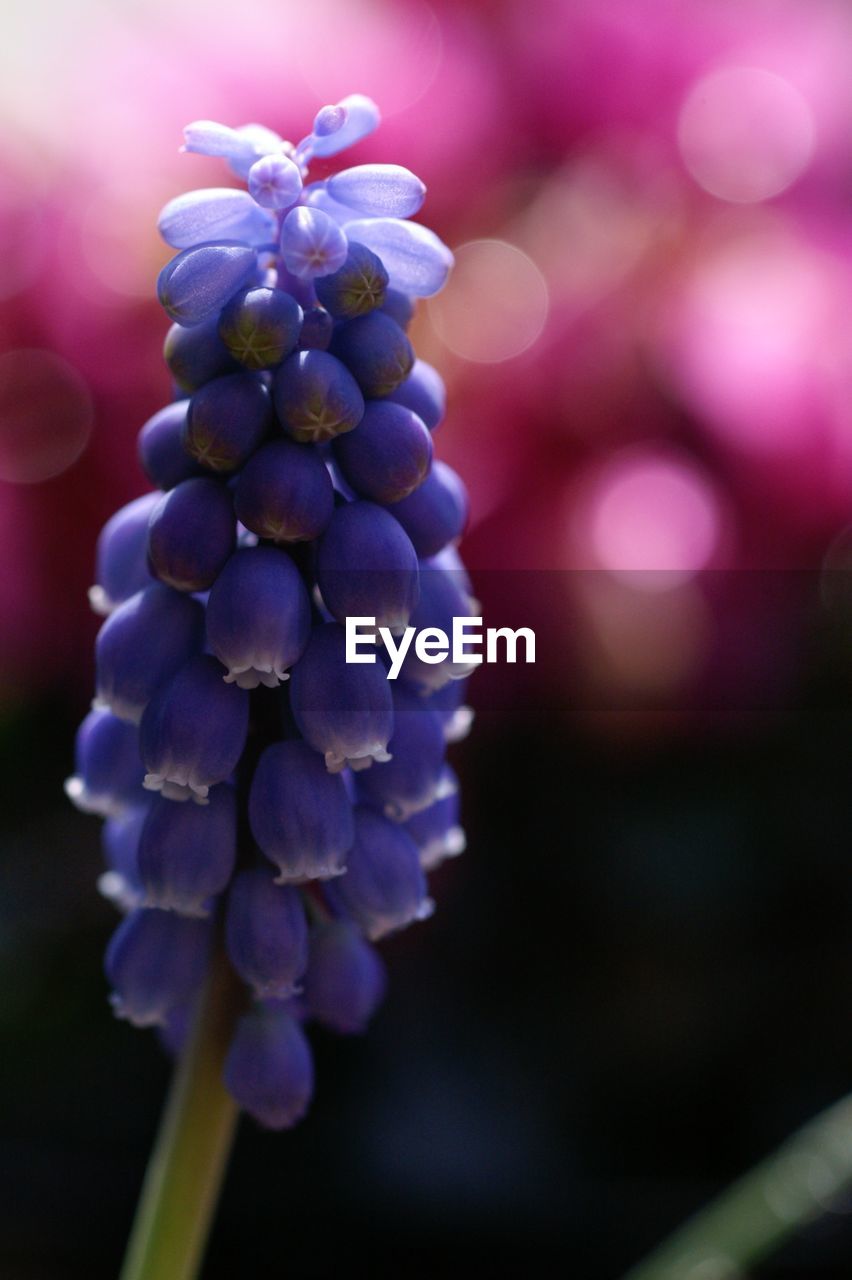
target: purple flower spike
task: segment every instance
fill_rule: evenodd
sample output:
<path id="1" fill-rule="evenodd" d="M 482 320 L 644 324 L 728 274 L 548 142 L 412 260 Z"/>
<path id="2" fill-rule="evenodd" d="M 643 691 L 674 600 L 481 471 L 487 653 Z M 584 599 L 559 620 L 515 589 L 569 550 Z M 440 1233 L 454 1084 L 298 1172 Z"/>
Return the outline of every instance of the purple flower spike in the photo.
<path id="1" fill-rule="evenodd" d="M 394 733 L 387 747 L 392 758 L 358 776 L 357 789 L 360 797 L 393 821 L 402 822 L 418 811 L 427 807 L 436 799 L 440 790 L 444 765 L 445 740 L 442 723 L 437 713 L 429 709 L 423 699 L 400 686 L 394 688 Z"/>
<path id="2" fill-rule="evenodd" d="M 352 808 L 342 776 L 328 772 L 321 756 L 304 741 L 292 740 L 273 744 L 262 753 L 254 773 L 249 798 L 249 818 L 253 836 L 266 857 L 278 867 L 277 883 L 302 883 L 314 879 L 326 880 L 344 874 L 346 854 L 354 839 Z"/>
<path id="3" fill-rule="evenodd" d="M 276 884 L 268 867 L 242 870 L 235 876 L 228 895 L 225 923 L 227 951 L 233 967 L 259 999 L 286 999 L 301 990 L 300 981 L 308 964 L 308 930 L 302 898 L 296 889 Z"/>
<path id="4" fill-rule="evenodd" d="M 333 1031 L 343 1034 L 362 1033 L 384 997 L 387 983 L 386 969 L 378 953 L 349 921 L 340 920 L 314 927 L 310 932 L 308 968 L 305 983 L 305 998 L 308 1015 Z"/>
<path id="5" fill-rule="evenodd" d="M 345 632 L 337 623 L 329 623 L 314 629 L 306 651 L 293 670 L 290 688 L 291 706 L 298 728 L 310 745 L 324 755 L 329 772 L 340 772 L 347 764 L 356 770 L 366 768 L 375 760 L 388 760 L 387 745 L 393 729 L 393 706 L 390 688 L 381 664 L 348 664 L 345 659 Z"/>
<path id="6" fill-rule="evenodd" d="M 138 872 L 144 891 L 144 906 L 174 911 L 183 916 L 206 917 L 210 914 L 210 900 L 226 888 L 234 869 L 236 858 L 237 821 L 236 800 L 234 789 L 227 784 L 210 789 L 206 806 L 176 804 L 157 795 L 152 799 L 141 833 L 138 851 Z"/>
<path id="7" fill-rule="evenodd" d="M 446 409 L 446 389 L 441 375 L 426 361 L 417 358 L 408 376 L 388 397 L 391 401 L 408 407 L 422 419 L 429 430 L 433 431 L 443 420 Z"/>
<path id="8" fill-rule="evenodd" d="M 174 800 L 194 799 L 205 804 L 211 787 L 229 778 L 237 764 L 245 744 L 248 726 L 248 693 L 237 686 L 224 681 L 224 670 L 214 657 L 202 655 L 187 662 L 168 683 L 161 687 L 146 709 L 140 728 L 142 758 L 147 770 L 143 786 Z"/>
<path id="9" fill-rule="evenodd" d="M 275 408 L 283 429 L 297 441 L 303 443 L 321 443 L 356 427 L 364 414 L 364 398 L 355 380 L 343 364 L 331 354 L 320 350 L 304 350 L 289 357 L 276 373 L 273 389 Z"/>
<path id="10" fill-rule="evenodd" d="M 394 501 L 388 508 L 408 535 L 419 557 L 432 557 L 461 537 L 467 521 L 469 506 L 466 488 L 455 471 L 440 460 L 435 460 L 423 483 L 402 500 Z"/>
<path id="11" fill-rule="evenodd" d="M 96 557 L 96 583 L 89 591 L 89 602 L 94 612 L 106 616 L 119 604 L 152 582 L 147 562 L 147 533 L 149 517 L 159 498 L 159 494 L 149 493 L 132 501 L 115 513 L 105 524 L 98 538 Z"/>
<path id="12" fill-rule="evenodd" d="M 169 1011 L 190 998 L 203 982 L 212 937 L 209 922 L 184 918 L 170 912 L 141 908 L 127 915 L 113 935 L 107 948 L 105 963 L 106 975 L 113 989 L 111 1001 L 115 1014 L 140 1027 L 164 1025 Z"/>
<path id="13" fill-rule="evenodd" d="M 291 210 L 284 219 L 281 235 L 281 251 L 286 267 L 293 275 L 302 280 L 309 280 L 335 272 L 342 267 L 347 257 L 348 247 L 346 235 L 333 219 L 319 209 L 302 206 Z"/>
<path id="14" fill-rule="evenodd" d="M 206 468 L 218 472 L 231 472 L 240 467 L 261 444 L 271 428 L 273 420 L 271 401 L 266 386 L 256 374 L 242 373 L 214 379 L 196 392 L 190 400 L 183 440 L 185 450 Z"/>
<path id="15" fill-rule="evenodd" d="M 103 624 L 96 640 L 96 701 L 98 706 L 109 708 L 116 717 L 137 724 L 151 697 L 195 653 L 200 651 L 203 636 L 204 612 L 198 602 L 159 583 L 154 583 L 119 606 Z"/>
<path id="16" fill-rule="evenodd" d="M 317 558 L 316 577 L 325 604 L 332 616 L 342 623 L 349 616 L 375 617 L 377 626 L 388 627 L 394 634 L 404 630 L 416 606 L 419 593 L 419 575 L 416 553 L 401 526 L 382 508 L 372 503 L 356 501 L 337 508 L 327 529 L 320 540 Z"/>
<path id="17" fill-rule="evenodd" d="M 375 941 L 416 921 L 429 918 L 435 907 L 427 895 L 425 878 L 420 864 L 418 847 L 403 828 L 366 808 L 356 807 L 355 812 L 355 841 L 347 859 L 347 875 L 324 886 L 324 894 L 334 910 L 352 918 L 370 941 Z"/>
<path id="18" fill-rule="evenodd" d="M 152 416 L 143 426 L 138 437 L 138 453 L 141 464 L 152 483 L 159 489 L 170 490 L 182 481 L 203 474 L 200 465 L 183 449 L 182 438 L 185 425 L 188 400 L 182 399 L 165 407 Z"/>
<path id="19" fill-rule="evenodd" d="M 179 591 L 198 592 L 210 588 L 236 545 L 236 523 L 231 495 L 223 484 L 210 478 L 198 477 L 183 481 L 161 497 L 150 518 L 148 541 L 148 555 L 151 568 L 158 579 Z"/>
<path id="20" fill-rule="evenodd" d="M 159 301 L 171 319 L 187 327 L 200 323 L 217 312 L 253 275 L 257 266 L 257 254 L 255 249 L 239 242 L 224 242 L 215 244 L 205 244 L 182 251 L 163 268 L 158 278 L 157 289 Z"/>
<path id="21" fill-rule="evenodd" d="M 79 810 L 107 817 L 122 814 L 129 806 L 143 802 L 145 797 L 142 788 L 144 772 L 140 755 L 138 729 L 108 711 L 98 709 L 90 712 L 81 724 L 76 737 L 76 773 L 65 782 L 65 792 Z"/>
<path id="22" fill-rule="evenodd" d="M 309 1044 L 299 1024 L 287 1011 L 260 1006 L 239 1019 L 225 1063 L 224 1077 L 227 1088 L 239 1105 L 261 1125 L 274 1130 L 290 1128 L 304 1116 L 311 1101 L 314 1085 L 313 1063 Z"/>
<path id="23" fill-rule="evenodd" d="M 265 445 L 250 459 L 239 476 L 234 495 L 236 514 L 241 523 L 260 537 L 279 543 L 308 541 L 319 537 L 328 525 L 334 510 L 334 491 L 331 478 L 319 451 L 282 438 Z"/>
<path id="24" fill-rule="evenodd" d="M 433 453 L 431 436 L 420 418 L 404 406 L 380 400 L 366 402 L 364 415 L 356 431 L 340 437 L 334 444 L 334 457 L 346 481 L 355 492 L 376 503 L 392 504 L 406 498 L 427 480 Z"/>
<path id="25" fill-rule="evenodd" d="M 242 689 L 252 689 L 262 685 L 273 688 L 288 678 L 289 669 L 299 658 L 307 645 L 311 621 L 310 600 L 298 571 L 285 552 L 272 547 L 256 547 L 238 551 L 227 563 L 211 589 L 207 611 L 207 634 L 210 648 L 227 669 L 226 682 L 234 682 Z"/>
<path id="26" fill-rule="evenodd" d="M 331 351 L 348 367 L 366 398 L 379 398 L 389 395 L 408 377 L 414 362 L 413 349 L 404 331 L 383 311 L 373 311 L 341 326 L 332 339 Z"/>

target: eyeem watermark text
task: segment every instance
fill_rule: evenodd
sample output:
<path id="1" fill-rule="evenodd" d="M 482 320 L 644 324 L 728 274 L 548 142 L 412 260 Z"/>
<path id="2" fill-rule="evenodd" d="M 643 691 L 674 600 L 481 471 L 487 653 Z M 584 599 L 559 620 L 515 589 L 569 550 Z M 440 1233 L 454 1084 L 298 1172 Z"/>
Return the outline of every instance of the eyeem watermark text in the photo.
<path id="1" fill-rule="evenodd" d="M 482 629 L 483 617 L 461 616 L 453 618 L 452 636 L 436 626 L 418 630 L 410 625 L 396 638 L 388 627 L 377 627 L 375 617 L 353 616 L 347 618 L 345 624 L 345 659 L 347 663 L 375 663 L 377 659 L 376 646 L 379 641 L 383 643 L 391 660 L 387 678 L 396 679 L 400 673 L 405 658 L 411 648 L 422 663 L 437 665 L 449 658 L 453 664 L 474 666 L 483 663 L 517 663 L 519 642 L 523 643 L 523 662 L 535 663 L 535 635 L 532 629 L 503 627 Z"/>

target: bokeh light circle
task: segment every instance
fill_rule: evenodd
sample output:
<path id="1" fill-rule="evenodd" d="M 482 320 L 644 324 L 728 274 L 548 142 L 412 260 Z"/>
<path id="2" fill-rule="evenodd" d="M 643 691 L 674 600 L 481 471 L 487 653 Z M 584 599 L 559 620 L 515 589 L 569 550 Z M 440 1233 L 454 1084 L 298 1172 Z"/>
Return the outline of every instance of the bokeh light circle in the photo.
<path id="1" fill-rule="evenodd" d="M 20 484 L 38 483 L 56 476 L 68 469 L 82 453 L 90 436 L 94 414 L 91 394 L 80 374 L 64 359 L 52 352 L 39 349 L 17 349 L 0 354 L 0 480 Z"/>
<path id="2" fill-rule="evenodd" d="M 684 460 L 663 455 L 636 454 L 615 459 L 604 469 L 588 497 L 587 536 L 595 563 L 639 590 L 668 590 L 690 579 L 710 563 L 720 543 L 721 515 L 715 493 L 698 468 Z"/>
<path id="3" fill-rule="evenodd" d="M 813 153 L 815 137 L 813 114 L 805 98 L 790 81 L 760 67 L 727 67 L 703 77 L 692 88 L 683 105 L 678 122 L 678 141 L 682 158 L 693 178 L 705 190 L 721 199 L 738 203 L 753 203 L 778 195 L 792 184 L 805 169 Z"/>
<path id="4" fill-rule="evenodd" d="M 511 359 L 528 349 L 541 334 L 547 319 L 549 304 L 548 288 L 542 274 L 529 256 L 512 244 L 495 238 L 467 242 L 455 250 L 455 265 L 447 288 L 429 302 L 429 317 L 439 337 L 453 353 L 468 361 L 480 363 L 498 363 Z"/>

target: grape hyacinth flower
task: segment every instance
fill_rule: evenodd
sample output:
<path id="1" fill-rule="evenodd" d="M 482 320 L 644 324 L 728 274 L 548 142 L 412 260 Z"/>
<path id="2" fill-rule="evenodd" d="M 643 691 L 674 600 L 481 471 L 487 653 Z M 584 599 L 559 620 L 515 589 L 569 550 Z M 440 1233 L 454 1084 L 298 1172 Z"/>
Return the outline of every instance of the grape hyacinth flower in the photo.
<path id="1" fill-rule="evenodd" d="M 416 357 L 406 332 L 416 302 L 444 286 L 453 256 L 433 232 L 409 220 L 423 205 L 425 186 L 401 165 L 362 163 L 309 182 L 310 160 L 329 161 L 376 129 L 376 105 L 357 93 L 317 112 L 311 131 L 295 146 L 261 126 L 196 121 L 185 130 L 185 151 L 222 158 L 248 189 L 206 188 L 171 199 L 159 219 L 160 234 L 178 252 L 159 275 L 158 296 L 171 322 L 163 350 L 175 394 L 140 430 L 139 458 L 155 489 L 118 511 L 100 535 L 92 606 L 106 617 L 97 640 L 96 700 L 78 735 L 76 772 L 66 789 L 77 806 L 105 818 L 103 893 L 126 915 L 108 947 L 106 969 L 116 1013 L 141 1026 L 160 1026 L 164 1044 L 181 1049 L 184 1074 L 198 1073 L 208 1084 L 181 1097 L 213 1144 L 199 1181 L 218 1179 L 237 1106 L 269 1128 L 288 1128 L 304 1115 L 314 1091 L 309 1022 L 347 1034 L 363 1031 L 385 992 L 386 976 L 373 942 L 431 914 L 426 872 L 463 848 L 457 783 L 445 749 L 470 724 L 461 682 L 469 667 L 407 658 L 396 686 L 388 678 L 388 662 L 346 662 L 346 619 L 367 615 L 395 635 L 410 623 L 445 626 L 472 609 L 468 582 L 455 551 L 468 511 L 461 479 L 434 457 L 431 433 L 445 414 L 441 375 Z"/>

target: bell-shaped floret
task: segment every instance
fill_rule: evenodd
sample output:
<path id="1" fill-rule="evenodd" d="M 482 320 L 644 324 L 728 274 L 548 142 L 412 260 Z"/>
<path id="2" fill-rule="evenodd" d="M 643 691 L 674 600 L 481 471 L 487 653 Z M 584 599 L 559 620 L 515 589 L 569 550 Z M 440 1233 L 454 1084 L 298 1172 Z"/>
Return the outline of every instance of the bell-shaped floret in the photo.
<path id="1" fill-rule="evenodd" d="M 402 827 L 365 807 L 355 807 L 355 840 L 347 858 L 347 875 L 324 886 L 324 894 L 335 912 L 350 917 L 370 940 L 374 941 L 415 921 L 424 919 L 433 913 L 434 905 L 429 898 L 416 844 Z"/>
<path id="2" fill-rule="evenodd" d="M 277 883 L 301 883 L 315 879 L 325 880 L 343 874 L 346 854 L 355 838 L 351 804 L 342 776 L 328 772 L 322 756 L 304 741 L 294 739 L 273 744 L 264 750 L 255 769 L 249 796 L 249 819 L 253 836 L 265 856 L 279 868 Z"/>
<path id="3" fill-rule="evenodd" d="M 148 493 L 132 501 L 120 509 L 106 522 L 98 538 L 96 554 L 96 581 L 89 591 L 89 603 L 96 613 L 106 616 L 118 605 L 152 582 L 147 561 L 147 534 L 149 517 L 159 498 L 159 494 Z"/>
<path id="4" fill-rule="evenodd" d="M 140 462 L 150 480 L 159 490 L 169 490 L 182 481 L 201 474 L 200 465 L 184 451 L 182 439 L 188 405 L 188 399 L 183 399 L 169 404 L 152 416 L 143 426 L 138 437 L 137 445 Z"/>
<path id="5" fill-rule="evenodd" d="M 385 298 L 388 278 L 380 259 L 362 244 L 350 243 L 346 260 L 337 271 L 318 279 L 315 286 L 318 300 L 332 316 L 340 318 L 354 318 L 366 314 L 383 304 Z"/>
<path id="6" fill-rule="evenodd" d="M 457 473 L 445 463 L 436 459 L 424 481 L 409 495 L 391 504 L 389 510 L 406 531 L 419 557 L 430 557 L 439 553 L 444 547 L 460 538 L 467 522 L 469 503 L 466 488 Z"/>
<path id="7" fill-rule="evenodd" d="M 151 514 L 148 538 L 148 555 L 151 568 L 158 579 L 180 592 L 201 592 L 210 587 L 234 550 L 236 543 L 236 522 L 231 495 L 225 485 L 210 477 L 195 477 L 183 481 L 162 496 Z"/>
<path id="8" fill-rule="evenodd" d="M 187 327 L 200 323 L 218 312 L 255 273 L 257 266 L 257 253 L 255 249 L 238 241 L 205 244 L 183 250 L 162 269 L 156 283 L 160 303 L 172 320 Z"/>
<path id="9" fill-rule="evenodd" d="M 354 377 L 365 397 L 378 398 L 390 395 L 410 374 L 414 361 L 413 349 L 404 331 L 384 311 L 374 310 L 368 314 L 342 324 L 335 332 L 330 349 L 346 366 Z"/>
<path id="10" fill-rule="evenodd" d="M 341 437 L 334 444 L 334 457 L 346 481 L 355 492 L 377 503 L 392 504 L 408 497 L 426 480 L 432 460 L 432 445 L 431 436 L 420 418 L 404 406 L 381 400 L 366 401 L 365 412 L 357 430 Z"/>
<path id="11" fill-rule="evenodd" d="M 393 402 L 400 404 L 412 410 L 422 419 L 429 430 L 433 431 L 443 420 L 446 410 L 446 389 L 443 379 L 436 369 L 426 361 L 417 358 L 407 378 L 387 397 Z"/>
<path id="12" fill-rule="evenodd" d="M 317 581 L 324 603 L 333 617 L 342 622 L 349 616 L 376 618 L 376 625 L 386 627 L 396 634 L 407 626 L 418 599 L 418 568 L 416 554 L 401 526 L 382 508 L 368 502 L 356 501 L 338 507 L 319 543 L 316 566 Z"/>
<path id="13" fill-rule="evenodd" d="M 283 290 L 264 287 L 256 287 L 239 292 L 224 308 L 219 323 L 219 333 L 228 350 L 239 363 L 251 370 L 269 369 L 277 365 L 296 348 L 299 341 L 303 318 L 302 309 L 293 297 Z"/>
<path id="14" fill-rule="evenodd" d="M 308 1015 L 333 1031 L 344 1034 L 362 1033 L 384 997 L 387 981 L 385 965 L 378 953 L 349 921 L 339 920 L 313 927 L 310 932 L 308 969 L 305 980 L 305 1001 Z"/>
<path id="15" fill-rule="evenodd" d="M 204 627 L 203 609 L 198 602 L 159 583 L 154 583 L 119 606 L 101 626 L 96 643 L 96 705 L 111 708 L 113 715 L 137 724 L 152 695 L 201 647 Z"/>
<path id="16" fill-rule="evenodd" d="M 245 746 L 248 724 L 248 692 L 222 679 L 225 673 L 220 663 L 210 655 L 202 655 L 187 662 L 169 682 L 160 688 L 147 707 L 141 723 L 140 738 L 142 757 L 147 770 L 144 785 L 149 790 L 160 791 L 169 799 L 183 800 L 191 797 L 202 803 L 206 802 L 210 788 L 231 777 Z"/>
<path id="17" fill-rule="evenodd" d="M 171 912 L 140 908 L 130 913 L 119 925 L 108 944 L 105 959 L 105 971 L 113 990 L 110 1000 L 116 1015 L 140 1027 L 163 1025 L 169 1012 L 178 1005 L 187 1001 L 202 984 L 208 960 L 212 935 L 209 922 L 185 918 Z"/>
<path id="18" fill-rule="evenodd" d="M 307 965 L 308 951 L 308 933 L 304 905 L 298 889 L 276 884 L 270 868 L 265 866 L 241 870 L 235 877 L 228 893 L 225 921 L 226 944 L 229 958 L 235 970 L 259 999 L 286 999 L 298 991 Z"/>
<path id="19" fill-rule="evenodd" d="M 158 795 L 152 799 L 141 833 L 138 854 L 139 875 L 144 891 L 144 904 L 188 916 L 207 917 L 210 913 L 210 900 L 223 891 L 231 878 L 236 861 L 237 817 L 235 793 L 229 784 L 211 788 L 206 806 L 176 804 Z"/>
<path id="20" fill-rule="evenodd" d="M 375 760 L 388 760 L 387 746 L 393 727 L 393 702 L 382 663 L 352 664 L 346 662 L 346 640 L 343 628 L 335 623 L 327 623 L 314 629 L 305 652 L 293 670 L 290 685 L 291 708 L 299 730 L 310 745 L 324 755 L 329 772 L 340 772 L 347 764 L 356 770 L 366 768 Z"/>
<path id="21" fill-rule="evenodd" d="M 227 669 L 226 682 L 234 682 L 244 689 L 256 688 L 260 684 L 273 688 L 287 678 L 290 667 L 299 659 L 307 644 L 311 623 L 311 607 L 307 591 L 298 571 L 286 552 L 276 548 L 259 546 L 240 550 L 227 563 L 212 586 L 207 607 L 207 635 L 210 648 Z"/>
<path id="22" fill-rule="evenodd" d="M 97 880 L 98 891 L 119 910 L 124 913 L 140 906 L 144 895 L 139 873 L 138 860 L 138 850 L 141 833 L 148 811 L 147 796 L 145 802 L 124 811 L 119 815 L 107 818 L 101 832 L 101 843 L 106 869 Z"/>
<path id="23" fill-rule="evenodd" d="M 164 357 L 175 383 L 184 393 L 191 393 L 212 379 L 236 371 L 239 367 L 218 334 L 219 315 L 218 311 L 191 329 L 178 324 L 171 325 L 164 342 Z"/>
<path id="24" fill-rule="evenodd" d="M 438 629 L 450 638 L 453 634 L 453 620 L 458 617 L 478 616 L 476 607 L 467 591 L 463 574 L 442 567 L 434 560 L 425 560 L 420 562 L 420 598 L 409 623 L 419 632 L 429 628 Z M 413 644 L 408 650 L 402 664 L 400 675 L 404 680 L 424 692 L 428 692 L 439 689 L 449 681 L 469 675 L 478 664 L 465 660 L 454 661 L 451 650 L 441 661 L 429 663 L 420 660 Z"/>
<path id="25" fill-rule="evenodd" d="M 276 1130 L 292 1127 L 304 1116 L 312 1099 L 314 1084 L 313 1061 L 309 1044 L 300 1024 L 287 1011 L 268 1006 L 260 1006 L 239 1018 L 225 1062 L 224 1077 L 226 1087 L 239 1106 L 264 1127 Z"/>
<path id="26" fill-rule="evenodd" d="M 432 803 L 440 790 L 444 765 L 445 741 L 441 720 L 424 699 L 401 686 L 394 687 L 394 733 L 388 745 L 391 760 L 375 766 L 358 777 L 357 788 L 359 797 L 394 821 L 401 822 Z"/>
<path id="27" fill-rule="evenodd" d="M 188 410 L 183 440 L 185 450 L 206 468 L 219 472 L 232 472 L 244 463 L 262 443 L 274 422 L 269 392 L 257 374 L 241 373 L 218 378 L 206 384 L 192 396 Z"/>
<path id="28" fill-rule="evenodd" d="M 283 429 L 299 443 L 320 443 L 355 428 L 364 414 L 364 398 L 353 376 L 339 360 L 325 351 L 311 349 L 297 352 L 290 356 L 276 372 L 273 390 L 275 408 Z"/>
<path id="29" fill-rule="evenodd" d="M 123 813 L 129 806 L 141 803 L 145 799 L 142 784 L 144 773 L 140 754 L 138 730 L 136 726 L 118 718 L 106 709 L 94 709 L 86 717 L 77 731 L 75 753 L 75 774 L 65 782 L 65 792 L 79 810 L 107 817 Z"/>
<path id="30" fill-rule="evenodd" d="M 334 509 L 334 490 L 331 478 L 320 453 L 312 447 L 281 438 L 264 445 L 247 463 L 239 475 L 234 494 L 234 503 L 237 517 L 244 526 L 262 538 L 281 543 L 308 541 L 318 538 L 330 522 Z"/>
<path id="31" fill-rule="evenodd" d="M 425 871 L 432 871 L 448 859 L 460 855 L 466 847 L 465 833 L 459 822 L 460 800 L 457 777 L 450 766 L 446 764 L 437 799 L 428 807 L 411 816 L 404 825 L 405 829 L 419 847 L 421 865 Z"/>

